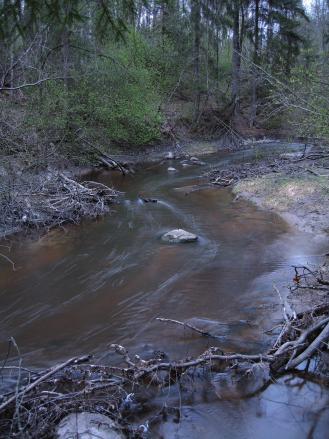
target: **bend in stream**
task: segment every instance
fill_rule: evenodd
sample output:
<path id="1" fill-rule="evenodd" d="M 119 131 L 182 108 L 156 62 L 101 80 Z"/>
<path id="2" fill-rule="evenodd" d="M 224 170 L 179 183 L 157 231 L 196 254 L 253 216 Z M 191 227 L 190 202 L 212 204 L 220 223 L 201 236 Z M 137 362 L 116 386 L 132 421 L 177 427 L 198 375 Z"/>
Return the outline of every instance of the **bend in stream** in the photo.
<path id="1" fill-rule="evenodd" d="M 56 230 L 36 241 L 25 241 L 14 245 L 10 255 L 19 269 L 15 272 L 1 259 L 0 288 L 0 328 L 2 357 L 6 354 L 8 337 L 13 336 L 20 347 L 26 365 L 42 367 L 61 360 L 72 354 L 100 353 L 106 361 L 113 358 L 107 354 L 109 343 L 119 343 L 140 354 L 149 355 L 155 350 L 165 351 L 171 358 L 181 358 L 190 355 L 198 355 L 215 341 L 199 337 L 187 330 L 157 322 L 156 316 L 181 320 L 192 319 L 197 324 L 209 328 L 222 338 L 221 348 L 232 351 L 255 352 L 266 350 L 272 340 L 263 331 L 272 327 L 281 317 L 279 301 L 273 290 L 273 282 L 282 290 L 291 280 L 291 265 L 317 261 L 326 249 L 327 242 L 320 242 L 310 235 L 294 230 L 276 214 L 260 210 L 249 202 L 234 199 L 230 189 L 215 189 L 198 176 L 213 166 L 223 166 L 233 161 L 239 162 L 254 151 L 234 153 L 221 153 L 205 157 L 206 166 L 184 168 L 177 162 L 166 161 L 124 178 L 118 174 L 105 172 L 97 176 L 98 180 L 125 192 L 126 201 L 121 206 L 115 206 L 111 215 L 96 222 L 84 222 L 80 227 L 67 227 L 66 232 Z M 232 388 L 224 395 L 217 395 L 214 382 L 206 391 L 184 394 L 183 401 L 177 400 L 177 389 L 154 398 L 152 411 L 165 402 L 183 406 L 180 422 L 169 421 L 154 432 L 154 437 L 177 438 L 213 438 L 217 437 L 238 438 L 305 437 L 316 421 L 315 437 L 322 437 L 329 422 L 317 414 L 327 402 L 328 395 L 315 384 L 286 383 L 281 379 L 253 398 L 243 399 L 239 393 L 232 398 Z M 185 245 L 167 245 L 160 240 L 161 234 L 173 228 L 183 228 L 199 235 L 198 242 Z M 142 203 L 138 195 L 159 199 L 159 203 Z M 172 165 L 178 169 L 178 173 L 168 173 L 167 168 Z"/>

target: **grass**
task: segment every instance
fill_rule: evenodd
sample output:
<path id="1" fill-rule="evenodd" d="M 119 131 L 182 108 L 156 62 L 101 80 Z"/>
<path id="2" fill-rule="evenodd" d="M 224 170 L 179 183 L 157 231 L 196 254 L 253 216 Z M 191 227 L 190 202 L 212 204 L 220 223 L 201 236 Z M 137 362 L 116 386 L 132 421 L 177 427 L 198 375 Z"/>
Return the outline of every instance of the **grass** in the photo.
<path id="1" fill-rule="evenodd" d="M 327 211 L 329 191 L 329 178 L 325 177 L 311 176 L 289 176 L 281 174 L 276 174 L 243 180 L 237 183 L 233 190 L 236 195 L 240 194 L 250 198 L 258 198 L 263 207 L 275 210 L 279 212 L 292 211 L 303 206 L 309 211 L 314 210 L 321 212 Z"/>

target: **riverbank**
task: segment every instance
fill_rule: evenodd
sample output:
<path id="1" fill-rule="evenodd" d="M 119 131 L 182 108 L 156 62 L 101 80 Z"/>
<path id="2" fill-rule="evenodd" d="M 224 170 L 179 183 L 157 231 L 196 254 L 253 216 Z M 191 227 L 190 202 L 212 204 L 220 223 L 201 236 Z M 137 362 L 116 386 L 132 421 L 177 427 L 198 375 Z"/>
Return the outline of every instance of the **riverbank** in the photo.
<path id="1" fill-rule="evenodd" d="M 315 234 L 327 234 L 329 229 L 329 154 L 326 148 L 316 147 L 296 153 L 272 153 L 267 154 L 264 150 L 261 155 L 243 164 L 229 166 L 224 169 L 215 169 L 207 174 L 211 182 L 215 185 L 225 187 L 231 187 L 237 199 L 242 198 L 252 201 L 260 207 L 278 213 L 289 223 L 301 230 Z"/>

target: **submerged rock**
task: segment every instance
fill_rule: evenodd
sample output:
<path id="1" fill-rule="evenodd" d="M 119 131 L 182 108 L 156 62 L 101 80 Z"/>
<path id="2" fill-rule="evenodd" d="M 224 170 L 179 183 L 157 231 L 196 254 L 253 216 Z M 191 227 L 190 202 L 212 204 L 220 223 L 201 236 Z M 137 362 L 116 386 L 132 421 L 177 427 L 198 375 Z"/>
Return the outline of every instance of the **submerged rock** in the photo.
<path id="1" fill-rule="evenodd" d="M 270 379 L 270 373 L 268 364 L 262 364 L 240 363 L 239 365 L 230 369 L 229 371 L 215 374 L 212 380 L 212 384 L 217 395 L 221 399 L 238 399 L 253 395 L 262 389 Z"/>
<path id="2" fill-rule="evenodd" d="M 228 323 L 218 321 L 205 318 L 193 317 L 186 320 L 185 323 L 186 323 L 201 330 L 202 331 L 217 337 L 226 336 L 230 333 L 231 329 L 231 325 Z"/>
<path id="3" fill-rule="evenodd" d="M 60 423 L 57 428 L 57 439 L 70 439 L 74 438 L 85 439 L 92 439 L 96 438 L 101 439 L 123 439 L 124 437 L 121 433 L 116 430 L 117 426 L 109 417 L 96 413 L 82 412 L 80 413 L 72 413 L 65 417 Z"/>
<path id="4" fill-rule="evenodd" d="M 186 231 L 182 229 L 174 229 L 164 234 L 161 239 L 166 242 L 173 243 L 182 243 L 195 242 L 198 238 L 198 236 L 192 233 Z"/>

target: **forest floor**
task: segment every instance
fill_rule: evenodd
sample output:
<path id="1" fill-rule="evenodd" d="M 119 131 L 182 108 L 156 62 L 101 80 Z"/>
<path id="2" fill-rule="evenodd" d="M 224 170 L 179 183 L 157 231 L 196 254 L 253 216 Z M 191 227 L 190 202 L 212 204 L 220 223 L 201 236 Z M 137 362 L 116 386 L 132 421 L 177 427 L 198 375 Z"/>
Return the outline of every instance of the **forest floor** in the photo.
<path id="1" fill-rule="evenodd" d="M 213 184 L 225 187 L 231 187 L 235 195 L 252 201 L 261 207 L 275 212 L 281 215 L 286 221 L 304 231 L 316 234 L 329 233 L 329 154 L 326 149 L 315 147 L 306 153 L 273 153 L 265 157 L 256 158 L 246 163 L 228 166 L 223 169 L 216 169 L 211 171 L 208 176 Z"/>

